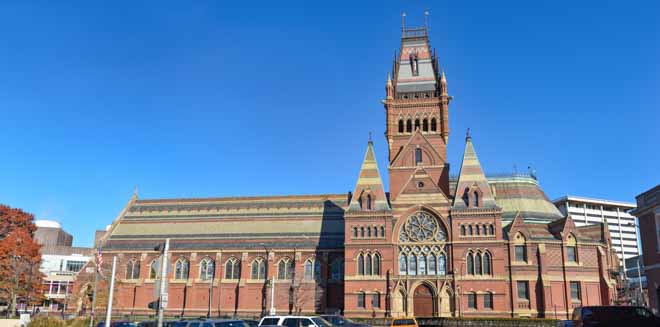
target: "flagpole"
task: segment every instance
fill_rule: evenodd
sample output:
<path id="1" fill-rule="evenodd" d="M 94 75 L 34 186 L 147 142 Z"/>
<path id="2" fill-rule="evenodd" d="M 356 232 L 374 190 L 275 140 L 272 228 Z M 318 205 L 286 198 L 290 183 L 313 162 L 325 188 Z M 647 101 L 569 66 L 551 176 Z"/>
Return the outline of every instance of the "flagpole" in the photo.
<path id="1" fill-rule="evenodd" d="M 117 256 L 113 256 L 113 260 L 111 278 L 108 302 L 106 315 L 106 319 L 104 325 L 105 326 L 111 326 L 111 319 L 112 307 L 113 299 L 114 287 L 115 275 Z"/>

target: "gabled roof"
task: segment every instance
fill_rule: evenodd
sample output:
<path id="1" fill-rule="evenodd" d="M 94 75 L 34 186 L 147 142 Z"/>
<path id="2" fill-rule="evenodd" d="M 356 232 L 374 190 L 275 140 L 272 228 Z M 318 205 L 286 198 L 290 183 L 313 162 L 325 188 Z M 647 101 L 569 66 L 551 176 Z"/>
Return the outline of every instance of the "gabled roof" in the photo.
<path id="1" fill-rule="evenodd" d="M 368 144 L 364 159 L 360 171 L 353 195 L 347 211 L 363 211 L 360 201 L 365 201 L 367 200 L 361 197 L 369 195 L 372 200 L 372 210 L 381 211 L 387 211 L 391 210 L 386 197 L 382 181 L 380 175 L 373 148 L 373 142 L 370 140 Z"/>
<path id="2" fill-rule="evenodd" d="M 481 191 L 480 198 L 481 203 L 479 207 L 486 208 L 496 208 L 497 205 L 491 191 L 487 180 L 484 174 L 477 156 L 471 141 L 469 134 L 466 138 L 466 144 L 464 152 L 463 159 L 458 179 L 455 198 L 454 198 L 453 208 L 463 208 L 467 207 L 463 197 L 465 190 L 476 187 Z"/>

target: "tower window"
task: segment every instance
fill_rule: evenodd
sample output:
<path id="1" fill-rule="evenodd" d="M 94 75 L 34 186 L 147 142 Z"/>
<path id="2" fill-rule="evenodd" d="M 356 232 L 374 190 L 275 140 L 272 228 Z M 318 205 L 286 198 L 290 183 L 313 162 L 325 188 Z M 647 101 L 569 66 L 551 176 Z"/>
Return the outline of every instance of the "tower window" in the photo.
<path id="1" fill-rule="evenodd" d="M 404 131 L 404 124 L 403 120 L 399 120 L 398 123 L 398 131 L 399 133 L 403 133 Z"/>
<path id="2" fill-rule="evenodd" d="M 428 119 L 423 119 L 422 124 L 422 129 L 424 132 L 428 132 Z"/>
<path id="3" fill-rule="evenodd" d="M 432 118 L 431 121 L 431 130 L 432 132 L 436 132 L 437 130 L 437 123 L 435 118 Z"/>
<path id="4" fill-rule="evenodd" d="M 415 163 L 418 165 L 422 163 L 422 152 L 421 148 L 416 148 L 415 151 Z"/>
<path id="5" fill-rule="evenodd" d="M 474 195 L 473 197 L 474 201 L 473 205 L 474 207 L 478 207 L 479 205 L 479 196 L 478 192 L 475 191 L 473 194 Z"/>
<path id="6" fill-rule="evenodd" d="M 406 131 L 407 133 L 411 133 L 412 131 L 412 122 L 409 118 L 406 122 Z"/>
<path id="7" fill-rule="evenodd" d="M 372 208 L 372 200 L 371 195 L 367 195 L 367 199 L 366 208 L 367 210 L 371 210 Z"/>
<path id="8" fill-rule="evenodd" d="M 419 119 L 415 119 L 415 120 L 414 130 L 416 131 L 420 129 L 420 121 Z"/>

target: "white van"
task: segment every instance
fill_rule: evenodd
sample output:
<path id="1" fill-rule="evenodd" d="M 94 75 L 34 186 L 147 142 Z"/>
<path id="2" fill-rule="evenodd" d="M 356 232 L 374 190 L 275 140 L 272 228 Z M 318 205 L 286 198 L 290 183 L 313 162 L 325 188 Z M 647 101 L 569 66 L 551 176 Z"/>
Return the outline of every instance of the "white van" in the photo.
<path id="1" fill-rule="evenodd" d="M 318 316 L 265 316 L 260 320 L 259 326 L 275 326 L 273 325 L 288 327 L 334 327 L 329 322 L 322 318 Z"/>

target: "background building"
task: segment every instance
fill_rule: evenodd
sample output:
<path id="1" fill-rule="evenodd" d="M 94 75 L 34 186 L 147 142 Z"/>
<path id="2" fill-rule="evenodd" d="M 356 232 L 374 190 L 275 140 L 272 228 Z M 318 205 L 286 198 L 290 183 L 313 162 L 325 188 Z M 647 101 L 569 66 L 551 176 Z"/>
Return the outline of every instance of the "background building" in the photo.
<path id="1" fill-rule="evenodd" d="M 624 263 L 624 259 L 629 259 L 640 255 L 640 246 L 638 242 L 638 232 L 636 218 L 629 212 L 637 206 L 633 203 L 598 199 L 567 195 L 553 201 L 563 215 L 571 215 L 574 221 L 577 226 L 584 226 L 594 224 L 607 223 L 610 234 L 613 247 L 620 259 L 621 267 L 628 269 L 627 262 Z"/>
<path id="2" fill-rule="evenodd" d="M 643 250 L 644 272 L 647 278 L 649 305 L 656 313 L 660 311 L 660 185 L 657 186 L 641 194 L 636 197 L 637 207 L 632 213 L 638 218 L 639 222 L 642 246 Z"/>
<path id="3" fill-rule="evenodd" d="M 41 251 L 42 260 L 40 270 L 44 275 L 43 281 L 45 300 L 40 311 L 56 311 L 66 309 L 68 297 L 71 293 L 73 283 L 77 274 L 91 258 L 93 252 L 93 248 L 77 247 L 72 247 L 73 237 L 62 229 L 58 222 L 47 220 L 38 220 L 34 222 L 38 229 L 35 233 L 35 240 L 42 246 Z"/>

